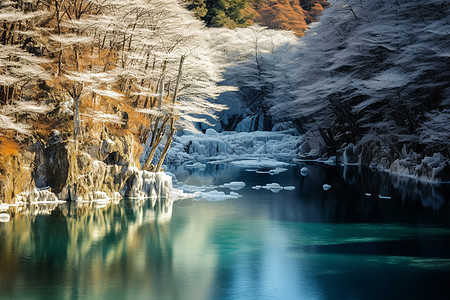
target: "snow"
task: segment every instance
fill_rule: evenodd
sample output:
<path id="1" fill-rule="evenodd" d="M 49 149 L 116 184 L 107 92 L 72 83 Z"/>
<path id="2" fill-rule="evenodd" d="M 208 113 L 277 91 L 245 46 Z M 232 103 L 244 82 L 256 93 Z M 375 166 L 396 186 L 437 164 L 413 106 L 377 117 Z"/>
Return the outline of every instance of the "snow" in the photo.
<path id="1" fill-rule="evenodd" d="M 323 186 L 322 186 L 324 191 L 329 191 L 327 190 L 331 189 L 331 185 L 327 184 L 323 184 Z"/>

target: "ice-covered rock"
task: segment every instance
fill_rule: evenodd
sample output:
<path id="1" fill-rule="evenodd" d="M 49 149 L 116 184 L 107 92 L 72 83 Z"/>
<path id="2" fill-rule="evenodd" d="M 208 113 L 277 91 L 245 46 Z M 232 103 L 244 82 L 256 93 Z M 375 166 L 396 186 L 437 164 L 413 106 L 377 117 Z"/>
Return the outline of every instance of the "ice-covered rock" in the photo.
<path id="1" fill-rule="evenodd" d="M 331 185 L 327 184 L 323 184 L 323 186 L 322 186 L 324 191 L 329 191 L 327 190 L 331 189 Z"/>
<path id="2" fill-rule="evenodd" d="M 336 165 L 336 156 L 332 156 L 328 158 L 324 163 L 328 165 Z"/>
<path id="3" fill-rule="evenodd" d="M 205 135 L 210 136 L 218 136 L 218 135 L 217 131 L 211 128 L 208 128 L 207 130 L 206 128 Z"/>
<path id="4" fill-rule="evenodd" d="M 124 197 L 141 198 L 164 198 L 169 199 L 170 194 L 172 189 L 172 182 L 171 177 L 163 172 L 159 172 L 155 173 L 154 172 L 142 171 L 134 169 L 132 174 L 127 181 L 127 184 L 120 190 L 120 194 Z"/>
<path id="5" fill-rule="evenodd" d="M 186 134 L 175 137 L 172 146 L 167 155 L 166 161 L 173 163 L 181 163 L 185 161 L 206 161 L 219 156 L 231 158 L 235 160 L 242 160 L 257 155 L 261 157 L 267 157 L 284 160 L 290 160 L 298 154 L 298 146 L 303 138 L 303 136 L 297 136 L 294 131 L 276 132 L 257 131 L 255 132 L 224 132 L 215 134 L 212 129 L 206 134 Z"/>
<path id="6" fill-rule="evenodd" d="M 417 178 L 432 180 L 436 180 L 438 179 L 442 181 L 446 181 L 450 180 L 450 164 L 448 159 L 444 157 L 441 153 L 436 153 L 431 157 L 424 157 L 419 165 L 415 169 L 414 176 Z"/>
<path id="7" fill-rule="evenodd" d="M 49 189 L 39 189 L 35 188 L 30 191 L 23 192 L 19 194 L 15 197 L 16 202 L 20 202 L 33 203 L 38 202 L 42 203 L 49 202 L 55 202 L 59 200 L 57 196 Z"/>
<path id="8" fill-rule="evenodd" d="M 355 150 L 354 144 L 353 143 L 349 143 L 346 147 L 343 155 L 345 165 L 346 164 L 352 163 L 356 163 L 358 159 L 358 156 Z"/>
<path id="9" fill-rule="evenodd" d="M 265 119 L 263 114 L 245 117 L 242 121 L 237 124 L 236 128 L 236 132 L 246 132 L 261 131 L 265 130 L 267 126 L 264 126 Z"/>

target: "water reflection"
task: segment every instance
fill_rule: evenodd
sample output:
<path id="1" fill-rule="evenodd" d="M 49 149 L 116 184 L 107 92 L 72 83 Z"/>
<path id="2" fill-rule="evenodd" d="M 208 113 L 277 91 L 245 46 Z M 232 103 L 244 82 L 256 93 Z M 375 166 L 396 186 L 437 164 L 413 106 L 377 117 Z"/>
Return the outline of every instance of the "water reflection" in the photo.
<path id="1" fill-rule="evenodd" d="M 300 176 L 301 166 L 289 167 L 288 171 L 275 175 L 253 172 L 223 164 L 209 165 L 203 170 L 172 169 L 182 184 L 219 186 L 229 181 L 244 181 L 247 185 L 239 191 L 243 198 L 217 202 L 197 201 L 186 199 L 173 205 L 170 201 L 136 200 L 122 200 L 115 203 L 89 203 L 34 205 L 15 208 L 10 223 L 0 223 L 0 298 L 67 299 L 308 299 L 389 298 L 393 295 L 403 295 L 405 299 L 428 295 L 431 290 L 437 297 L 448 294 L 450 274 L 450 211 L 446 194 L 448 187 L 413 182 L 356 166 L 341 167 L 308 163 L 309 175 Z M 253 191 L 252 186 L 269 184 L 273 182 L 286 186 L 296 186 L 295 190 L 273 193 L 263 189 Z M 325 182 L 333 187 L 327 192 L 321 188 Z M 390 195 L 391 199 L 379 199 L 380 195 Z M 421 283 L 410 289 L 411 282 Z"/>
<path id="2" fill-rule="evenodd" d="M 114 287 L 105 291 L 104 286 L 113 277 L 119 286 L 128 280 L 127 272 L 143 271 L 145 265 L 155 268 L 154 272 L 145 272 L 154 276 L 159 273 L 158 266 L 171 259 L 171 250 L 167 240 L 168 222 L 172 214 L 172 202 L 147 199 L 145 200 L 123 200 L 117 203 L 78 203 L 31 205 L 17 207 L 14 211 L 12 221 L 0 226 L 0 295 L 8 295 L 20 298 L 28 295 L 27 291 L 32 290 L 35 298 L 44 298 L 50 293 L 58 298 L 76 298 L 89 290 L 90 296 L 96 296 L 113 291 Z M 151 264 L 146 264 L 147 254 L 141 250 L 151 247 L 142 247 L 150 244 L 152 249 L 158 249 L 153 257 Z M 131 253 L 142 258 L 129 257 L 126 253 Z M 145 224 L 145 234 L 140 233 Z"/>

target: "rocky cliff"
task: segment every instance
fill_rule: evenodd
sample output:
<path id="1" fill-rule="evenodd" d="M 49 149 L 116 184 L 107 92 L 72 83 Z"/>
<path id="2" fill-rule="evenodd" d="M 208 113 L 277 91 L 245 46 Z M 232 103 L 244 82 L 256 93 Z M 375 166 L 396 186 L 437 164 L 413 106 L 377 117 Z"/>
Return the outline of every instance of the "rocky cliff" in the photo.
<path id="1" fill-rule="evenodd" d="M 149 197 L 168 197 L 172 187 L 171 177 L 162 172 L 154 173 L 139 170 L 137 159 L 139 150 L 136 149 L 133 135 L 114 136 L 106 133 L 86 135 L 85 140 L 81 139 L 76 142 L 72 140 L 68 140 L 55 129 L 49 140 L 45 141 L 36 141 L 25 155 L 14 160 L 14 168 L 18 173 L 11 177 L 13 181 L 4 183 L 1 189 L 3 202 L 24 202 L 51 201 L 61 200 L 86 201 L 111 198 L 132 197 L 142 198 Z"/>

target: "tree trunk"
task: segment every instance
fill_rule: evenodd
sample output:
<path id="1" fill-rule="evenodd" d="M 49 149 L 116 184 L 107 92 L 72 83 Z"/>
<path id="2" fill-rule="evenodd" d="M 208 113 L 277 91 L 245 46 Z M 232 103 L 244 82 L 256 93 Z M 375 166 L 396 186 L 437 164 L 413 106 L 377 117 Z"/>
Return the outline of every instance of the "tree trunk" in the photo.
<path id="1" fill-rule="evenodd" d="M 160 171 L 162 165 L 170 147 L 173 140 L 173 136 L 176 130 L 175 125 L 175 116 L 173 113 L 173 107 L 172 109 L 172 114 L 170 126 L 170 129 L 165 146 L 161 154 L 160 159 L 157 165 L 155 170 L 156 172 Z M 179 85 L 182 74 L 182 69 L 185 57 L 185 55 L 181 56 L 179 67 L 176 84 L 173 97 L 173 104 L 175 104 L 178 93 Z"/>
<path id="2" fill-rule="evenodd" d="M 165 146 L 162 152 L 158 163 L 155 169 L 155 172 L 159 172 L 167 154 L 173 140 L 173 136 L 176 130 L 174 124 L 175 126 L 175 120 L 173 115 L 171 119 L 170 129 L 166 142 Z"/>
<path id="3" fill-rule="evenodd" d="M 154 142 L 150 153 L 144 165 L 143 169 L 149 171 L 154 171 L 150 169 L 152 161 L 156 151 L 157 147 L 161 141 L 163 136 L 165 132 L 165 128 L 166 124 L 169 119 L 169 117 L 166 117 L 158 131 L 158 133 Z"/>

